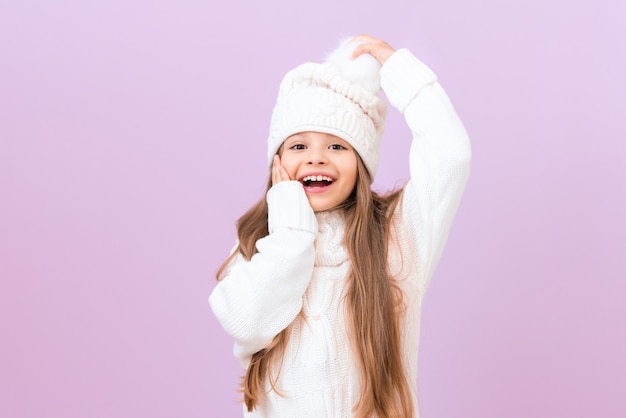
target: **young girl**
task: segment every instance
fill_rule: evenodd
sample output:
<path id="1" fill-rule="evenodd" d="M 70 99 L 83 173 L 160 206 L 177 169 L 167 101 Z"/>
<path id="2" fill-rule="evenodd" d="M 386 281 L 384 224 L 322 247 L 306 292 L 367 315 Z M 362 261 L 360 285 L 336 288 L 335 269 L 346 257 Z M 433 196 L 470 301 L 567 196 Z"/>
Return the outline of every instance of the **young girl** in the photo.
<path id="1" fill-rule="evenodd" d="M 469 173 L 470 144 L 462 124 L 433 72 L 406 49 L 396 51 L 383 41 L 363 35 L 342 44 L 323 64 L 307 63 L 287 73 L 280 88 L 270 127 L 268 154 L 271 171 L 266 195 L 237 221 L 238 244 L 218 272 L 219 281 L 209 300 L 216 317 L 235 341 L 234 353 L 246 370 L 243 384 L 245 417 L 299 418 L 344 417 L 418 417 L 416 381 L 420 314 L 424 293 L 443 249 Z M 401 190 L 382 196 L 370 190 L 378 166 L 378 153 L 387 107 L 378 94 L 381 86 L 391 104 L 403 113 L 414 136 L 409 155 L 411 179 Z"/>

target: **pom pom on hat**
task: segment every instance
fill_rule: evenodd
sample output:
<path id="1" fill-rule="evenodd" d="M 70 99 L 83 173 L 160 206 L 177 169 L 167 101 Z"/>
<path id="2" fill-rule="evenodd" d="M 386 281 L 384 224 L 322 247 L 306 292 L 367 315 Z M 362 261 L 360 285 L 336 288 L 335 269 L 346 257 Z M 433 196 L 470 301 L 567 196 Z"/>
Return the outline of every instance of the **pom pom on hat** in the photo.
<path id="1" fill-rule="evenodd" d="M 332 134 L 345 140 L 356 150 L 367 168 L 373 181 L 378 165 L 380 143 L 384 129 L 384 122 L 387 112 L 387 106 L 378 94 L 380 90 L 380 63 L 368 54 L 364 54 L 353 60 L 351 55 L 359 43 L 350 39 L 341 42 L 338 48 L 331 52 L 324 63 L 308 63 L 300 65 L 286 74 L 280 86 L 277 101 L 272 116 L 268 141 L 268 161 L 270 166 L 274 156 L 285 139 L 296 133 L 310 131 Z"/>
<path id="2" fill-rule="evenodd" d="M 375 58 L 368 54 L 362 54 L 355 59 L 352 58 L 352 54 L 358 45 L 365 43 L 362 41 L 351 41 L 352 38 L 346 38 L 341 41 L 338 47 L 327 55 L 326 60 L 328 62 L 334 63 L 343 77 L 357 84 L 361 85 L 372 92 L 378 94 L 380 90 L 380 73 L 381 65 Z"/>

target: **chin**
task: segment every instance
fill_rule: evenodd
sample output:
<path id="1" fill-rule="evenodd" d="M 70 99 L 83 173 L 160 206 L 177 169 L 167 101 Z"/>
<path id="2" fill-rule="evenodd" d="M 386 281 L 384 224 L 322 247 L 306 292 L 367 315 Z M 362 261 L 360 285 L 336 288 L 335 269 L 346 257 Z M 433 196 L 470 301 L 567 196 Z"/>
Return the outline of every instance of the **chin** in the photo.
<path id="1" fill-rule="evenodd" d="M 322 212 L 331 210 L 335 209 L 343 203 L 349 197 L 337 196 L 327 196 L 313 195 L 307 194 L 308 200 L 310 205 L 314 212 Z"/>
<path id="2" fill-rule="evenodd" d="M 332 210 L 338 207 L 340 205 L 336 204 L 316 204 L 318 205 L 312 204 L 311 206 L 314 212 L 322 212 Z"/>
<path id="3" fill-rule="evenodd" d="M 318 202 L 311 202 L 309 199 L 309 202 L 314 212 L 321 212 L 326 211 L 332 208 L 330 205 Z"/>

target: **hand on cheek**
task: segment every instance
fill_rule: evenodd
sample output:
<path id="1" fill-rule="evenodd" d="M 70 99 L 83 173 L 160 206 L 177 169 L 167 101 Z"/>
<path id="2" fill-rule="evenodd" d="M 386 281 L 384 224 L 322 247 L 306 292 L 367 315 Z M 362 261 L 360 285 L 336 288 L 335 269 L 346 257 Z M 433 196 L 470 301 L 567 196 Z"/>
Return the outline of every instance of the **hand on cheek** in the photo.
<path id="1" fill-rule="evenodd" d="M 272 184 L 274 185 L 278 183 L 283 181 L 287 181 L 291 180 L 288 174 L 280 162 L 280 157 L 275 154 L 272 166 Z"/>

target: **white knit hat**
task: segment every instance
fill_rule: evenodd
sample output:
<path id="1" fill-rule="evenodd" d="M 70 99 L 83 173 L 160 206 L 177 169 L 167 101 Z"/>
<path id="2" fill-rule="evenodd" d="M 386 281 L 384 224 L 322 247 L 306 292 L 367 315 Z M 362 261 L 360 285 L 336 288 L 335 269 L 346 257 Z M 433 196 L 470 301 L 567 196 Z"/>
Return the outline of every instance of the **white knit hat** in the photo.
<path id="1" fill-rule="evenodd" d="M 348 40 L 342 42 L 339 47 L 328 55 L 327 61 L 321 64 L 313 63 L 305 63 L 288 72 L 280 85 L 278 97 L 272 116 L 268 141 L 268 158 L 270 166 L 274 156 L 285 139 L 296 133 L 310 131 L 332 134 L 345 140 L 356 150 L 365 164 L 373 181 L 378 165 L 380 143 L 384 129 L 384 122 L 387 112 L 387 104 L 379 97 L 380 85 L 380 63 L 368 54 L 364 54 L 355 59 L 351 58 L 352 53 L 360 43 Z"/>

